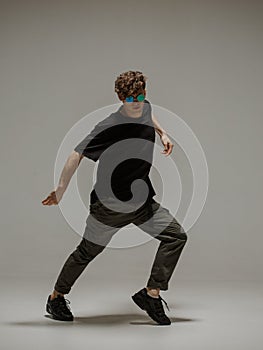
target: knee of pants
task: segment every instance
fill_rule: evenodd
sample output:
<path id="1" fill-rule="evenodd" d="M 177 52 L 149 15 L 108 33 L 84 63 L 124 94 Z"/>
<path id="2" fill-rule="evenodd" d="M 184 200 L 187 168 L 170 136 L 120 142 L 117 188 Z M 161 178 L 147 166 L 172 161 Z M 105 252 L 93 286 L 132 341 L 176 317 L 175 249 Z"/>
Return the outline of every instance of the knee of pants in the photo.
<path id="1" fill-rule="evenodd" d="M 188 236 L 185 231 L 183 227 L 180 225 L 180 232 L 181 238 L 179 238 L 185 241 L 185 244 L 188 239 Z"/>
<path id="2" fill-rule="evenodd" d="M 177 220 L 173 220 L 173 221 L 169 227 L 171 230 L 173 234 L 173 238 L 182 240 L 186 242 L 188 237 L 183 227 Z"/>
<path id="3" fill-rule="evenodd" d="M 185 231 L 181 225 L 179 224 L 178 223 L 179 229 L 178 231 L 177 229 L 174 235 L 175 240 L 178 239 L 179 239 L 185 242 L 185 244 L 188 239 L 188 237 Z"/>
<path id="4" fill-rule="evenodd" d="M 94 243 L 85 239 L 83 239 L 79 245 L 77 247 L 75 251 L 83 260 L 91 260 L 96 257 L 99 253 L 101 253 L 105 247 Z"/>
<path id="5" fill-rule="evenodd" d="M 185 242 L 186 243 L 188 239 L 188 237 L 186 233 L 184 232 L 183 231 L 182 236 L 181 240 L 182 238 Z"/>
<path id="6" fill-rule="evenodd" d="M 188 238 L 188 237 L 185 232 L 181 233 L 182 232 L 178 233 L 178 231 L 174 236 L 174 240 L 177 240 L 178 239 L 185 242 L 185 244 L 187 240 Z"/>

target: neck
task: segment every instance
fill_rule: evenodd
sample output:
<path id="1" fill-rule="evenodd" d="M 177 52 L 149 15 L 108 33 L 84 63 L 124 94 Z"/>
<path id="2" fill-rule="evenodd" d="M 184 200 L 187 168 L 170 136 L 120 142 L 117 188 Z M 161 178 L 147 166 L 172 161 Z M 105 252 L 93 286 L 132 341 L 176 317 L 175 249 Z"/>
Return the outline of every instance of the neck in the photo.
<path id="1" fill-rule="evenodd" d="M 142 111 L 132 113 L 132 114 L 127 112 L 124 106 L 122 106 L 120 110 L 120 113 L 125 116 L 128 117 L 134 118 L 138 118 L 142 116 Z"/>

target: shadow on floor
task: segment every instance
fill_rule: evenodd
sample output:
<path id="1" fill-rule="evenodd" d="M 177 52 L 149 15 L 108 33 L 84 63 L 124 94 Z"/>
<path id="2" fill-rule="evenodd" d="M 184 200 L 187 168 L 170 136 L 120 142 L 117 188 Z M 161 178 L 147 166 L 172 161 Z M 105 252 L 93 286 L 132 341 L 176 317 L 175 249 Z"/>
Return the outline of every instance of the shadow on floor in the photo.
<path id="1" fill-rule="evenodd" d="M 47 320 L 40 321 L 40 320 L 35 321 L 15 322 L 9 322 L 5 325 L 18 326 L 28 326 L 32 327 L 43 326 L 77 326 L 96 325 L 107 326 L 124 324 L 139 325 L 146 325 L 159 326 L 146 315 L 132 314 L 119 314 L 111 315 L 113 314 L 105 315 L 92 316 L 82 317 L 74 317 L 74 321 L 60 321 L 52 319 L 52 315 L 45 314 L 44 316 Z M 169 317 L 172 323 L 183 322 L 195 321 L 197 320 L 187 318 L 173 317 Z"/>

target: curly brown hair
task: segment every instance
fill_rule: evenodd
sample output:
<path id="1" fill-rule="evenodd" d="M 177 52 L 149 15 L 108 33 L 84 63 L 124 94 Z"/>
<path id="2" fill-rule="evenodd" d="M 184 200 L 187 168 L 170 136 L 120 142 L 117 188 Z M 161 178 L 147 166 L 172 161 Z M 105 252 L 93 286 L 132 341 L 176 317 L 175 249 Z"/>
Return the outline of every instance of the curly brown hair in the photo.
<path id="1" fill-rule="evenodd" d="M 131 71 L 124 72 L 119 75 L 115 81 L 115 91 L 118 95 L 121 100 L 123 100 L 128 96 L 132 95 L 138 92 L 139 91 L 144 90 L 146 86 L 146 80 L 149 78 L 142 74 L 142 72 L 138 71 L 133 71 L 129 70 Z"/>

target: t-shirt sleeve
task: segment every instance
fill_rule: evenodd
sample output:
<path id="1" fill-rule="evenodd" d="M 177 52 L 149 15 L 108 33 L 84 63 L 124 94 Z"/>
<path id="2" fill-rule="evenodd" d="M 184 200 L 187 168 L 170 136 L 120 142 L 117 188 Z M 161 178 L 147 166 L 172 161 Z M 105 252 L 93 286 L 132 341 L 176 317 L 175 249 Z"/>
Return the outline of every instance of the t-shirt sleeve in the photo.
<path id="1" fill-rule="evenodd" d="M 99 122 L 94 128 L 74 149 L 75 151 L 88 158 L 96 162 L 99 158 L 100 156 L 107 147 L 109 142 L 108 143 L 107 131 L 106 133 L 107 128 L 103 122 Z"/>

